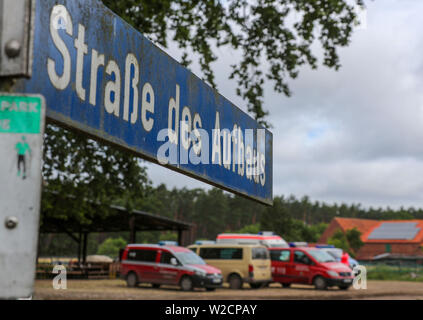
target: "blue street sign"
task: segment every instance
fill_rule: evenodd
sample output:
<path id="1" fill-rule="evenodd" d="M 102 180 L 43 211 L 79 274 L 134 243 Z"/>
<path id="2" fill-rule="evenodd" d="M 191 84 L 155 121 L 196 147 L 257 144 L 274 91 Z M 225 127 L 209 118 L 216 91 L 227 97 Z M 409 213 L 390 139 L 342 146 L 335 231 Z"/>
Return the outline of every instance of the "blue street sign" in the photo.
<path id="1" fill-rule="evenodd" d="M 93 137 L 124 147 L 139 156 L 208 183 L 267 204 L 272 204 L 272 134 L 261 126 L 257 122 L 156 46 L 149 40 L 96 0 L 36 0 L 34 31 L 32 78 L 22 81 L 19 87 L 23 92 L 42 94 L 46 99 L 48 119 L 65 126 L 88 134 Z"/>

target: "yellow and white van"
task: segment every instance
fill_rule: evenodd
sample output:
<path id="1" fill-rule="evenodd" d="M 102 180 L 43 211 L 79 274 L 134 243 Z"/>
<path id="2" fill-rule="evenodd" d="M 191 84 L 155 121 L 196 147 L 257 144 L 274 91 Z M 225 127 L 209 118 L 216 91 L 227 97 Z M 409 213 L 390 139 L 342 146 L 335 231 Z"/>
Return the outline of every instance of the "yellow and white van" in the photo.
<path id="1" fill-rule="evenodd" d="M 272 281 L 271 268 L 271 262 L 268 250 L 264 246 L 258 245 L 236 244 L 195 244 L 187 247 L 205 260 L 207 264 L 211 265 L 221 270 L 225 282 L 229 283 L 230 288 L 235 289 L 241 289 L 244 283 L 248 283 L 253 288 L 263 287 Z"/>

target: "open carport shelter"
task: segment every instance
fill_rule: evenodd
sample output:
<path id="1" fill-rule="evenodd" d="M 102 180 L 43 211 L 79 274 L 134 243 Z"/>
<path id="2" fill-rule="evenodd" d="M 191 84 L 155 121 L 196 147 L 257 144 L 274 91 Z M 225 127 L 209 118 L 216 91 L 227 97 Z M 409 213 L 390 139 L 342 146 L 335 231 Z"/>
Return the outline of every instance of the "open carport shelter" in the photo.
<path id="1" fill-rule="evenodd" d="M 78 243 L 78 261 L 86 262 L 87 250 L 88 234 L 92 233 L 111 232 L 120 232 L 129 231 L 129 243 L 134 243 L 136 240 L 136 233 L 144 231 L 176 231 L 178 235 L 178 244 L 184 246 L 189 245 L 194 240 L 192 230 L 194 226 L 193 224 L 176 220 L 142 211 L 136 210 L 129 211 L 122 207 L 113 205 L 109 207 L 110 211 L 107 216 L 97 215 L 91 219 L 93 221 L 88 225 L 82 224 L 74 218 L 67 217 L 66 219 L 51 217 L 43 214 L 40 229 L 40 233 L 65 233 Z"/>

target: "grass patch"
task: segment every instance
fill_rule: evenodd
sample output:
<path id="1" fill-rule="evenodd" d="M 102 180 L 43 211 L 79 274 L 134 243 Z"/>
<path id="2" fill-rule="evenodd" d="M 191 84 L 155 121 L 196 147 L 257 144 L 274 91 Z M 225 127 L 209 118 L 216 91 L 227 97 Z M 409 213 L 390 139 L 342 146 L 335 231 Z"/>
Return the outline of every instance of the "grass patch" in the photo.
<path id="1" fill-rule="evenodd" d="M 406 281 L 423 282 L 423 268 L 416 268 L 404 267 L 400 268 L 397 266 L 366 266 L 367 270 L 367 280 L 389 280 Z"/>

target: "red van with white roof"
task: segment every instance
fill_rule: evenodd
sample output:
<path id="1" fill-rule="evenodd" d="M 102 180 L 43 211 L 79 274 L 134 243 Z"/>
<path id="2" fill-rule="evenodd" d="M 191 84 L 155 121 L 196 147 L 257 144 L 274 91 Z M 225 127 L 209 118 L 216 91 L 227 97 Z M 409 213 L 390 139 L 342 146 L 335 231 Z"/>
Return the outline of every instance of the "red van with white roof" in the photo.
<path id="1" fill-rule="evenodd" d="M 281 283 L 285 287 L 289 287 L 292 283 L 301 284 L 308 284 L 313 285 L 318 289 L 322 290 L 328 287 L 338 286 L 341 290 L 347 290 L 351 285 L 354 278 L 352 274 L 352 270 L 346 265 L 337 261 L 333 256 L 326 252 L 317 248 L 298 247 L 292 248 L 269 248 L 271 259 L 273 282 Z"/>
<path id="2" fill-rule="evenodd" d="M 134 287 L 139 283 L 151 283 L 156 289 L 162 285 L 179 285 L 183 291 L 188 291 L 196 287 L 200 287 L 205 288 L 210 291 L 222 286 L 223 278 L 220 270 L 212 266 L 206 264 L 203 259 L 189 249 L 182 247 L 174 246 L 138 244 L 129 244 L 122 253 L 120 271 L 122 277 L 126 279 L 128 287 Z"/>

